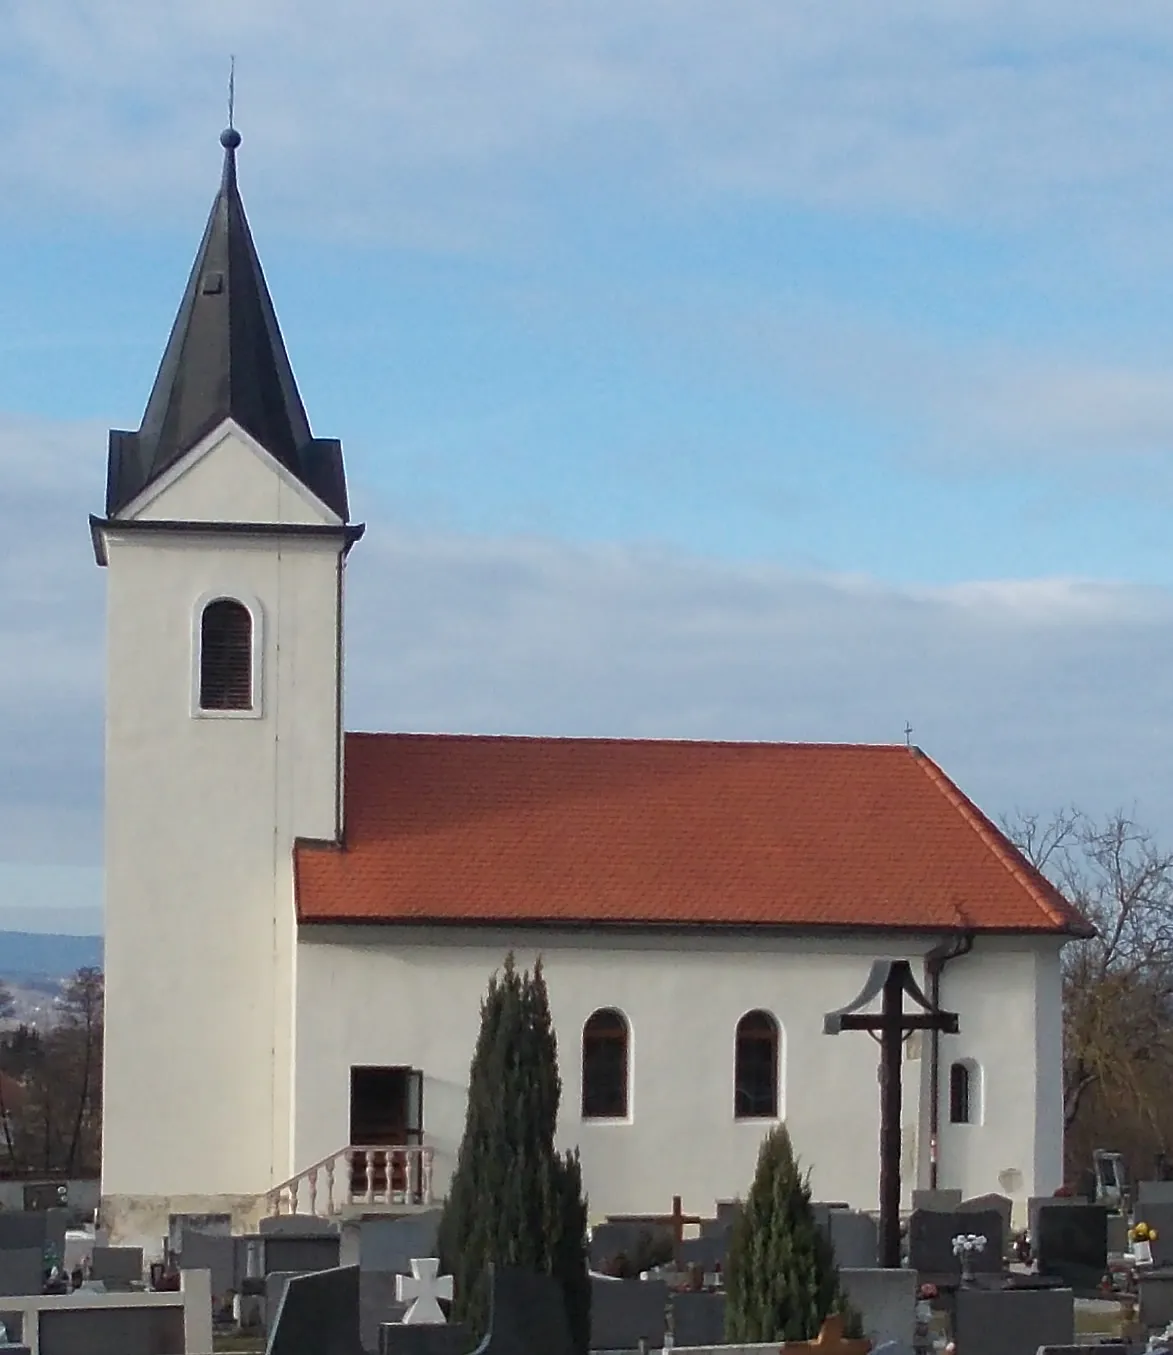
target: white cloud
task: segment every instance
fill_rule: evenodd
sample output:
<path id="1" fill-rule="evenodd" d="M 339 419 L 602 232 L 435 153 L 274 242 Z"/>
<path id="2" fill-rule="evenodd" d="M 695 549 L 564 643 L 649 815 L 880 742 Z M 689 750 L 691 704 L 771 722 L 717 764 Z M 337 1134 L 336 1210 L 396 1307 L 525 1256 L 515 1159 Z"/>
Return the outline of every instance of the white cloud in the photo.
<path id="1" fill-rule="evenodd" d="M 403 0 L 238 0 L 165 7 L 142 0 L 39 0 L 9 12 L 0 183 L 10 201 L 35 197 L 125 213 L 152 212 L 187 190 L 221 111 L 227 49 L 239 53 L 239 118 L 262 152 L 250 166 L 250 180 L 307 222 L 388 234 L 483 231 L 531 205 L 535 183 L 622 183 L 683 203 L 732 192 L 814 205 L 1003 221 L 1089 208 L 1124 218 L 1166 196 L 1164 151 L 1173 133 L 1173 13 L 1157 0 L 1118 6 L 1058 0 L 967 0 L 944 7 L 919 0 L 876 5 L 869 0 L 741 0 L 734 8 L 707 0 L 586 0 L 553 7 L 535 0 L 420 5 Z"/>
<path id="2" fill-rule="evenodd" d="M 768 739 L 898 741 L 909 719 L 916 739 L 990 812 L 1076 800 L 1096 811 L 1134 802 L 1157 830 L 1173 837 L 1173 801 L 1166 778 L 1173 751 L 1173 720 L 1163 675 L 1173 671 L 1173 595 L 1079 580 L 978 582 L 950 588 L 899 589 L 864 578 L 798 576 L 767 566 L 731 565 L 639 547 L 578 547 L 550 541 L 413 536 L 392 530 L 377 504 L 369 504 L 372 529 L 353 554 L 349 572 L 348 725 L 357 728 Z M 100 855 L 104 578 L 91 557 L 85 515 L 100 506 L 104 443 L 94 428 L 0 422 L 0 701 L 0 861 L 60 864 L 95 862 Z"/>

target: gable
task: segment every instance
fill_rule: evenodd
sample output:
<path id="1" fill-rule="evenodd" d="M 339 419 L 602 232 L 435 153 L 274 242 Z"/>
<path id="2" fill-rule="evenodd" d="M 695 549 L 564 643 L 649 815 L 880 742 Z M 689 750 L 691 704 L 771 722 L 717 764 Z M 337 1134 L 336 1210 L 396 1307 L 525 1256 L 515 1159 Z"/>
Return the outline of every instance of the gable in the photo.
<path id="1" fill-rule="evenodd" d="M 287 525 L 338 525 L 341 519 L 247 433 L 232 421 L 227 419 L 215 431 L 201 441 L 139 495 L 119 516 L 124 519 L 143 521 L 263 523 Z"/>
<path id="2" fill-rule="evenodd" d="M 345 841 L 341 846 L 301 843 L 295 849 L 298 913 L 302 922 L 413 922 L 837 928 L 1087 934 L 1085 921 L 920 750 L 896 746 L 768 744 L 351 734 L 345 749 Z"/>

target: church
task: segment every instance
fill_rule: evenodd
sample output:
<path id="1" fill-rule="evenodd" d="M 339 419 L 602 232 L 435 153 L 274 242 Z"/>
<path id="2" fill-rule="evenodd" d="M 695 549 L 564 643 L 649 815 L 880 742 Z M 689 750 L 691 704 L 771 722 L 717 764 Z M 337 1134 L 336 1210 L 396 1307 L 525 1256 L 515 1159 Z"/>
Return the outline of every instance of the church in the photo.
<path id="1" fill-rule="evenodd" d="M 827 1038 L 823 1015 L 853 1001 L 876 959 L 909 959 L 927 995 L 959 1016 L 959 1034 L 914 1034 L 903 1048 L 902 1185 L 1009 1194 L 1018 1204 L 1061 1185 L 1063 1137 L 1061 947 L 1088 934 L 1087 924 L 930 758 L 914 747 L 346 732 L 343 709 L 345 572 L 361 565 L 363 527 L 351 520 L 341 443 L 311 433 L 237 187 L 238 132 L 228 129 L 219 189 L 138 431 L 110 433 L 105 513 L 90 519 L 96 562 L 106 570 L 108 646 L 105 815 L 107 993 L 101 1219 L 115 1240 L 159 1240 L 173 1212 L 226 1213 L 242 1228 L 264 1213 L 418 1208 L 443 1198 L 462 1136 L 468 1075 L 486 983 L 511 951 L 523 967 L 542 957 L 560 1049 L 560 1146 L 580 1148 L 591 1216 L 665 1213 L 676 1195 L 695 1214 L 746 1191 L 764 1132 L 785 1120 L 819 1198 L 877 1206 L 879 1116 L 876 1045 L 861 1033 Z"/>

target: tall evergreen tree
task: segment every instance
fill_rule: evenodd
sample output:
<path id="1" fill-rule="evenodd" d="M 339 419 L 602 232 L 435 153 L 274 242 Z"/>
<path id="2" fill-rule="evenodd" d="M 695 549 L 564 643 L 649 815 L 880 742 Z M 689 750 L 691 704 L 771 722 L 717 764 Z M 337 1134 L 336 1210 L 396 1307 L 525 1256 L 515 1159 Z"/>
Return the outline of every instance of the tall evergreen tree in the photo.
<path id="1" fill-rule="evenodd" d="M 518 972 L 511 953 L 500 973 L 492 976 L 482 1007 L 481 1027 L 470 1070 L 466 1126 L 439 1229 L 440 1261 L 454 1279 L 453 1320 L 466 1322 L 478 1339 L 485 1333 L 488 1313 L 487 1266 L 489 1262 L 551 1274 L 560 1281 L 576 1349 L 586 1355 L 589 1339 L 590 1291 L 586 1244 L 587 1209 L 577 1153 L 560 1156 L 553 1146 L 561 1087 L 555 1034 L 540 960 L 532 974 Z"/>
<path id="2" fill-rule="evenodd" d="M 734 1224 L 725 1269 L 726 1299 L 726 1339 L 731 1342 L 765 1342 L 814 1339 L 829 1313 L 843 1313 L 849 1330 L 858 1326 L 858 1317 L 850 1312 L 841 1290 L 831 1242 L 817 1227 L 810 1201 L 809 1175 L 800 1172 L 786 1127 L 780 1124 L 765 1138 L 760 1149 L 754 1183 Z"/>

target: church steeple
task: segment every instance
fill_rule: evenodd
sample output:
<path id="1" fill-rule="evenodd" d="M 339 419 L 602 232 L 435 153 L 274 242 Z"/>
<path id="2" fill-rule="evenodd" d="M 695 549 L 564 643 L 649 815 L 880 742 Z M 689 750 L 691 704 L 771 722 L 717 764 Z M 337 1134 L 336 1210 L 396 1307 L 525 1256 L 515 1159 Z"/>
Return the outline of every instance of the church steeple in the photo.
<path id="1" fill-rule="evenodd" d="M 222 179 L 139 431 L 110 433 L 106 515 L 114 518 L 145 488 L 225 419 L 232 418 L 345 522 L 349 516 L 340 442 L 314 438 L 300 397 L 237 186 L 236 153 L 242 137 L 230 126 L 220 137 L 224 152 Z"/>

